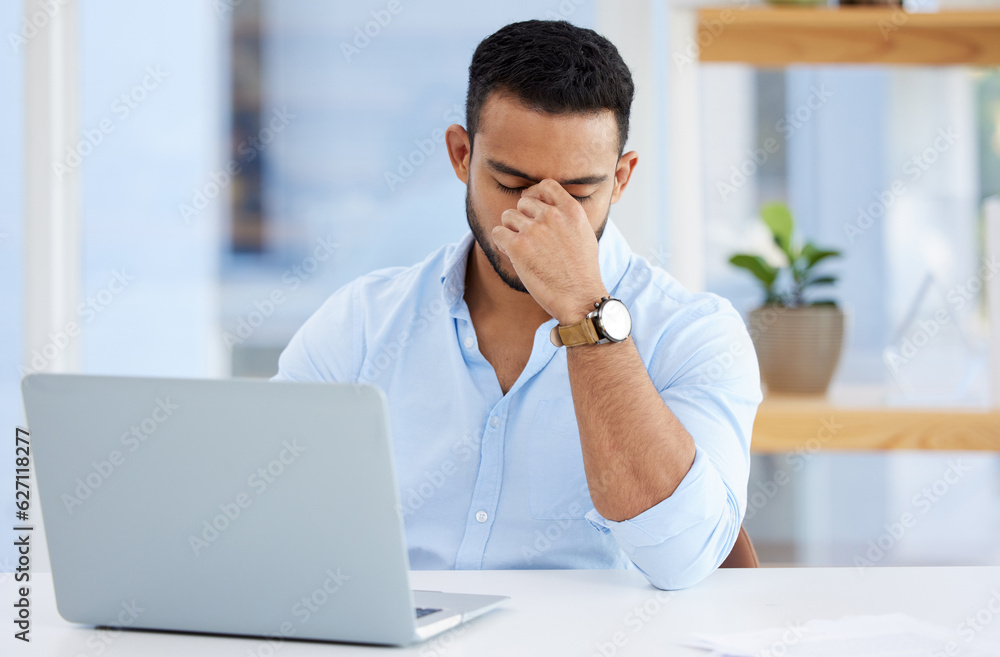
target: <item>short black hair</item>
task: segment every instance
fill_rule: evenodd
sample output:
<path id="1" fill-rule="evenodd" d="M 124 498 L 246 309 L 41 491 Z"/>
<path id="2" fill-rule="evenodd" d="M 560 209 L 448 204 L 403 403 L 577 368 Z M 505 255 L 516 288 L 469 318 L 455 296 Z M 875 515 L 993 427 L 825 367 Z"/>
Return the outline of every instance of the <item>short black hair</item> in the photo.
<path id="1" fill-rule="evenodd" d="M 631 73 L 616 48 L 609 40 L 592 30 L 579 27 L 565 21 L 528 20 L 507 25 L 482 41 L 475 50 L 469 69 L 469 81 L 466 105 L 467 130 L 471 143 L 478 127 L 482 108 L 491 92 L 508 93 L 534 110 L 553 114 L 598 112 L 607 108 L 615 114 L 619 135 L 619 156 L 623 153 L 628 134 L 630 109 L 634 93 Z"/>

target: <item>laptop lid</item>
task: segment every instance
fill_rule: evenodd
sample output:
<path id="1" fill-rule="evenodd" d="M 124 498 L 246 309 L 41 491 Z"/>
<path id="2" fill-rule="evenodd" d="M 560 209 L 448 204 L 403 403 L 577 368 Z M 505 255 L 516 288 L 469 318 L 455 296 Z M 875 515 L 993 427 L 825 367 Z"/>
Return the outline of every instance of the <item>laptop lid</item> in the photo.
<path id="1" fill-rule="evenodd" d="M 123 610 L 134 616 L 126 625 L 142 628 L 396 644 L 410 643 L 415 633 L 413 596 L 408 581 L 408 563 L 383 392 L 373 386 L 233 380 L 194 380 L 46 374 L 26 376 L 22 386 L 59 613 L 70 622 L 121 626 Z"/>

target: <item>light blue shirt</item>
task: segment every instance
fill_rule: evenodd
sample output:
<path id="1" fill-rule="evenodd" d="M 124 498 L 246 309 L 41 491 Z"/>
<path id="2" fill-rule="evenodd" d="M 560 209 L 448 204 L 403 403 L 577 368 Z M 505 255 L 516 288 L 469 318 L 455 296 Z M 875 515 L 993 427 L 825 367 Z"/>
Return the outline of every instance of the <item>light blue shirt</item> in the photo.
<path id="1" fill-rule="evenodd" d="M 638 568 L 657 588 L 678 589 L 697 583 L 722 563 L 736 539 L 746 506 L 751 430 L 761 395 L 757 358 L 743 321 L 728 301 L 711 293 L 690 293 L 666 272 L 633 253 L 610 219 L 599 243 L 599 263 L 605 287 L 628 306 L 633 319 L 632 338 L 655 387 L 696 443 L 696 456 L 690 470 L 670 497 L 627 521 L 612 522 L 597 514 L 589 497 L 564 348 L 555 348 L 548 339 L 555 318 L 537 328 L 529 361 L 505 396 L 492 367 L 480 352 L 464 294 L 465 273 L 473 237 L 470 231 L 459 243 L 442 247 L 415 266 L 382 269 L 356 279 L 334 293 L 294 336 L 281 356 L 276 380 L 372 383 L 386 392 L 411 568 L 425 569 Z"/>

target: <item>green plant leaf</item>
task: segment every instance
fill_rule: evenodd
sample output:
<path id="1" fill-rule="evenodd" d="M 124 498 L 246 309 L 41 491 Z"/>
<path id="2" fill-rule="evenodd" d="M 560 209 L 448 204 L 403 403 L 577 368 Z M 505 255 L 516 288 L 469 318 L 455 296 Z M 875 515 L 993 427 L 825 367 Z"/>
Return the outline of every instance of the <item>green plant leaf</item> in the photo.
<path id="1" fill-rule="evenodd" d="M 837 301 L 830 299 L 826 299 L 820 300 L 810 302 L 809 306 L 826 306 L 837 307 Z"/>
<path id="2" fill-rule="evenodd" d="M 806 281 L 802 284 L 803 288 L 814 285 L 831 284 L 836 283 L 837 277 L 835 276 L 818 276 L 820 277 L 813 278 Z"/>
<path id="3" fill-rule="evenodd" d="M 784 203 L 776 202 L 763 204 L 761 211 L 761 218 L 772 232 L 775 242 L 788 256 L 790 263 L 797 259 L 792 248 L 792 236 L 794 228 L 794 223 L 790 210 Z"/>
<path id="4" fill-rule="evenodd" d="M 738 254 L 731 257 L 729 262 L 735 266 L 740 267 L 749 271 L 763 284 L 769 297 L 770 295 L 770 289 L 777 277 L 778 273 L 778 269 L 767 263 L 761 256 L 757 256 L 742 254 Z"/>
<path id="5" fill-rule="evenodd" d="M 831 257 L 838 257 L 842 254 L 837 250 L 830 250 L 820 249 L 810 242 L 807 242 L 804 246 L 801 253 L 801 257 L 806 261 L 806 265 L 805 269 L 807 270 L 822 260 Z"/>

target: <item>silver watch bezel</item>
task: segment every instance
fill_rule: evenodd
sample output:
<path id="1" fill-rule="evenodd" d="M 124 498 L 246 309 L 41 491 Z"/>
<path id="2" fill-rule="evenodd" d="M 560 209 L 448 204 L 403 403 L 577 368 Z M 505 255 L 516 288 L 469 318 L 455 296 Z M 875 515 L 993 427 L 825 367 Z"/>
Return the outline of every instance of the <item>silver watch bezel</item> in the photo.
<path id="1" fill-rule="evenodd" d="M 597 343 L 600 344 L 610 342 L 618 343 L 626 340 L 631 335 L 632 323 L 631 315 L 626 305 L 619 299 L 610 296 L 604 298 L 599 302 L 594 303 L 598 307 L 589 315 L 593 318 L 594 324 L 601 338 Z M 608 305 L 613 302 L 619 304 L 624 312 L 629 321 L 627 333 L 622 337 L 618 338 L 611 336 L 606 329 L 604 323 L 604 312 Z"/>

